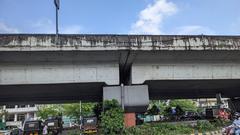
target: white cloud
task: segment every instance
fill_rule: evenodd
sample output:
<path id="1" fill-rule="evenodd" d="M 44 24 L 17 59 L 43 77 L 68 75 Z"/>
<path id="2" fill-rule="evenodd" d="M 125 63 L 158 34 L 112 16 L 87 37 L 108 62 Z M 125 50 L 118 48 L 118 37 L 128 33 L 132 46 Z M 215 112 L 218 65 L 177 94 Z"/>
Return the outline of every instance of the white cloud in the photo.
<path id="1" fill-rule="evenodd" d="M 18 29 L 11 27 L 8 25 L 2 22 L 0 22 L 0 33 L 19 33 L 20 31 Z"/>
<path id="2" fill-rule="evenodd" d="M 190 25 L 188 26 L 184 26 L 176 28 L 175 32 L 173 32 L 173 34 L 184 35 L 198 35 L 202 34 L 209 35 L 215 34 L 216 33 L 212 30 L 210 28 L 198 25 Z"/>
<path id="3" fill-rule="evenodd" d="M 169 16 L 177 12 L 177 8 L 175 4 L 166 0 L 155 0 L 153 4 L 149 4 L 146 8 L 139 13 L 139 17 L 137 21 L 132 25 L 130 32 L 130 34 L 161 34 L 162 32 L 161 27 L 165 17 Z"/>

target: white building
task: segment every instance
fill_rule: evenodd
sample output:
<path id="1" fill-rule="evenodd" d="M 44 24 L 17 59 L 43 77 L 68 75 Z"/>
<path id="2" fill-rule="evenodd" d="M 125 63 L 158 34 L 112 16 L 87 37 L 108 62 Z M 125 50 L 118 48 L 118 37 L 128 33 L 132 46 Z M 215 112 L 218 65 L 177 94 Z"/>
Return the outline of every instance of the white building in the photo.
<path id="1" fill-rule="evenodd" d="M 198 107 L 203 107 L 204 108 L 214 106 L 218 105 L 217 104 L 217 99 L 215 98 L 204 98 L 206 99 L 201 99 L 195 100 L 198 102 L 196 102 Z M 228 108 L 228 98 L 222 98 L 221 100 L 225 108 Z"/>
<path id="2" fill-rule="evenodd" d="M 36 115 L 37 109 L 36 105 L 6 105 L 4 106 L 3 107 L 3 111 L 4 109 L 7 113 L 5 116 L 4 114 L 2 119 L 4 123 L 5 121 L 6 123 L 6 125 L 9 126 L 16 126 L 20 127 L 22 126 L 22 122 L 24 122 L 24 120 L 29 119 L 36 119 L 37 116 Z"/>

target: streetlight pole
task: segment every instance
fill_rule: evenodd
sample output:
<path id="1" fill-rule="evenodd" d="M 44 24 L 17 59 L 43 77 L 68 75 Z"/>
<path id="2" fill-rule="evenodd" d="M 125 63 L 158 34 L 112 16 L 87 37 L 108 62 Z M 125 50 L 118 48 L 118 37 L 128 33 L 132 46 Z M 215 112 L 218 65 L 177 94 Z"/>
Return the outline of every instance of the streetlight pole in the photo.
<path id="1" fill-rule="evenodd" d="M 56 35 L 58 38 L 58 9 L 56 7 Z"/>
<path id="2" fill-rule="evenodd" d="M 54 2 L 56 9 L 56 34 L 55 41 L 57 45 L 58 43 L 58 11 L 60 7 L 60 0 L 54 0 Z"/>

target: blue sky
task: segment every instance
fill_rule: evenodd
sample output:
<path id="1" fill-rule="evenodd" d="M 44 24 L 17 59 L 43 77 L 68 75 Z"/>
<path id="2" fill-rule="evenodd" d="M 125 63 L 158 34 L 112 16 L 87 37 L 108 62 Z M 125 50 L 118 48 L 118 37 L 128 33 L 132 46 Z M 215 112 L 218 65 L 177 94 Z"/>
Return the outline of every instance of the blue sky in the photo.
<path id="1" fill-rule="evenodd" d="M 69 34 L 199 34 L 222 35 L 235 35 L 240 34 L 240 0 L 60 0 L 61 4 L 59 14 L 59 32 Z M 55 33 L 55 8 L 52 0 L 0 0 L 0 33 Z"/>

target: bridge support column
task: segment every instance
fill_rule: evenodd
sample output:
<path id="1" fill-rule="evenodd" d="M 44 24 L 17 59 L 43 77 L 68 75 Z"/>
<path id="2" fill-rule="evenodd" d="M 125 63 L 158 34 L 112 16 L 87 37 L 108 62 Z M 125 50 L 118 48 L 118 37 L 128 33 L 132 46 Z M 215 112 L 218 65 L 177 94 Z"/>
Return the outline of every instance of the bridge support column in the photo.
<path id="1" fill-rule="evenodd" d="M 108 100 L 115 99 L 123 106 L 125 113 L 124 118 L 125 126 L 127 127 L 131 127 L 136 125 L 136 115 L 135 113 L 141 112 L 145 112 L 147 109 L 149 102 L 149 97 L 148 86 L 146 85 L 135 85 L 133 86 L 118 86 L 104 87 L 103 90 L 103 100 Z"/>
<path id="2" fill-rule="evenodd" d="M 132 127 L 136 125 L 136 113 L 134 112 L 132 113 L 125 113 L 124 116 L 124 123 L 125 127 Z"/>
<path id="3" fill-rule="evenodd" d="M 217 93 L 216 96 L 217 102 L 217 106 L 220 108 L 222 108 L 223 103 L 222 100 L 221 93 Z"/>

